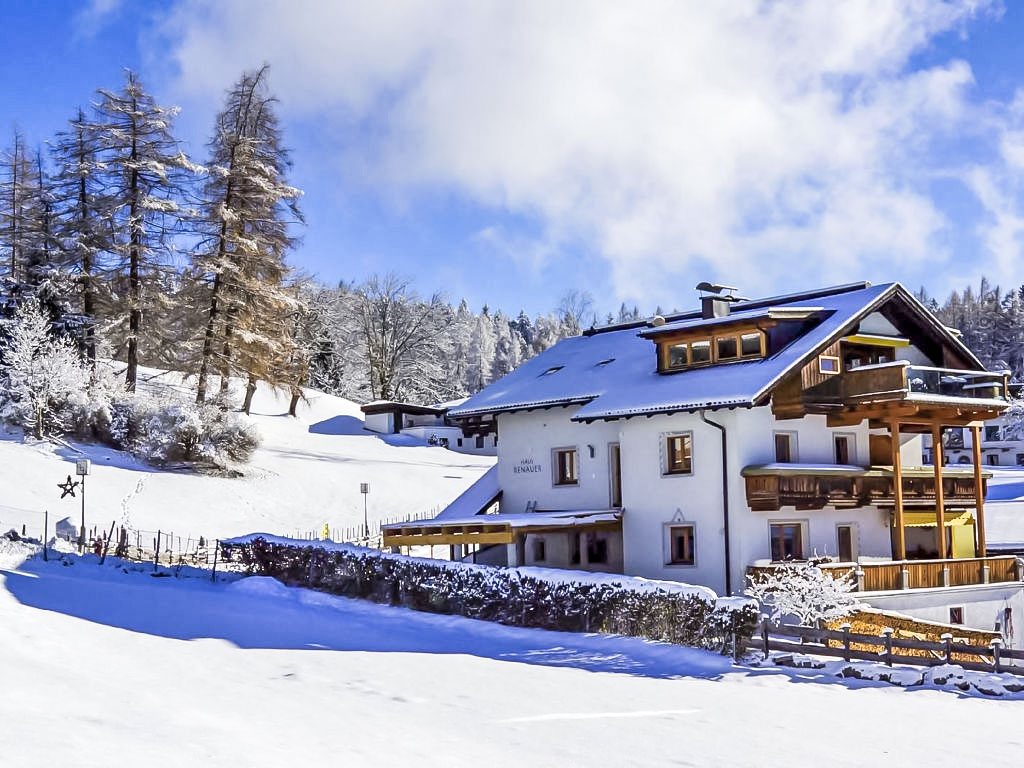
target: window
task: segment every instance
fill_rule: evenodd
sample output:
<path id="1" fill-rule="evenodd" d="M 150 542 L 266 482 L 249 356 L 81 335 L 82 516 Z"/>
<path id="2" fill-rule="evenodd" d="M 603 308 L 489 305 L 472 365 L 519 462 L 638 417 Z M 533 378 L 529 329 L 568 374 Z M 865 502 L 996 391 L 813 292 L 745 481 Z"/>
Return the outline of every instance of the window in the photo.
<path id="1" fill-rule="evenodd" d="M 581 535 L 570 533 L 569 537 L 570 541 L 570 564 L 575 565 L 579 565 L 581 562 Z"/>
<path id="2" fill-rule="evenodd" d="M 586 540 L 587 562 L 595 564 L 603 564 L 608 562 L 608 543 L 607 539 L 604 535 L 590 532 L 586 534 Z"/>
<path id="3" fill-rule="evenodd" d="M 498 444 L 498 437 L 496 433 L 493 439 L 493 445 L 496 447 Z"/>
<path id="4" fill-rule="evenodd" d="M 836 374 L 840 372 L 840 358 L 835 356 L 821 355 L 819 358 L 819 372 L 823 374 Z"/>
<path id="5" fill-rule="evenodd" d="M 1016 464 L 1019 466 L 1024 466 L 1024 453 L 1020 453 L 1016 454 Z"/>
<path id="6" fill-rule="evenodd" d="M 964 610 L 963 606 L 951 606 L 949 609 L 949 623 L 960 625 L 964 623 L 964 615 L 963 617 Z"/>
<path id="7" fill-rule="evenodd" d="M 532 558 L 534 562 L 543 562 L 546 558 L 545 539 L 542 537 L 533 538 L 532 547 Z"/>
<path id="8" fill-rule="evenodd" d="M 690 346 L 690 361 L 692 365 L 703 363 L 707 363 L 711 361 L 711 341 L 702 340 L 693 342 Z"/>
<path id="9" fill-rule="evenodd" d="M 775 448 L 775 461 L 778 463 L 790 463 L 796 461 L 795 441 L 796 443 L 795 434 L 787 432 L 776 432 L 774 436 Z"/>
<path id="10" fill-rule="evenodd" d="M 999 466 L 999 454 L 989 454 L 987 457 L 986 463 L 991 466 Z"/>
<path id="11" fill-rule="evenodd" d="M 668 367 L 672 368 L 688 366 L 688 345 L 683 343 L 670 346 L 668 352 Z"/>
<path id="12" fill-rule="evenodd" d="M 540 374 L 540 376 L 545 376 L 553 374 L 562 369 L 565 366 L 554 366 L 549 368 Z"/>
<path id="13" fill-rule="evenodd" d="M 835 463 L 838 465 L 848 465 L 853 463 L 853 445 L 854 439 L 852 435 L 836 434 L 834 437 L 834 449 Z"/>
<path id="14" fill-rule="evenodd" d="M 762 346 L 761 341 L 762 337 L 760 333 L 748 333 L 740 336 L 740 351 L 741 357 L 762 357 Z"/>
<path id="15" fill-rule="evenodd" d="M 484 446 L 484 438 L 481 434 L 475 437 L 475 447 L 478 449 L 482 449 Z"/>
<path id="16" fill-rule="evenodd" d="M 1000 440 L 1000 427 L 997 425 L 990 425 L 984 427 L 984 441 L 988 442 Z"/>
<path id="17" fill-rule="evenodd" d="M 738 357 L 738 345 L 736 336 L 731 336 L 727 337 L 719 337 L 716 339 L 717 349 L 717 360 L 726 360 Z"/>
<path id="18" fill-rule="evenodd" d="M 578 484 L 577 452 L 575 448 L 568 448 L 564 449 L 556 449 L 553 453 L 554 476 L 553 480 L 555 486 L 574 486 Z"/>
<path id="19" fill-rule="evenodd" d="M 690 474 L 692 470 L 692 433 L 687 433 L 665 436 L 665 462 L 663 474 L 669 475 L 676 474 Z"/>
<path id="20" fill-rule="evenodd" d="M 855 534 L 853 525 L 837 525 L 837 551 L 840 562 L 848 563 L 856 561 L 855 542 Z"/>
<path id="21" fill-rule="evenodd" d="M 771 557 L 773 561 L 804 560 L 803 535 L 803 524 L 798 522 L 770 523 L 770 537 Z"/>
<path id="22" fill-rule="evenodd" d="M 457 441 L 458 448 L 463 446 L 463 438 L 458 438 Z"/>
<path id="23" fill-rule="evenodd" d="M 690 566 L 695 565 L 695 530 L 693 525 L 673 525 L 668 527 L 668 541 L 669 549 L 667 563 L 673 565 L 685 565 Z"/>

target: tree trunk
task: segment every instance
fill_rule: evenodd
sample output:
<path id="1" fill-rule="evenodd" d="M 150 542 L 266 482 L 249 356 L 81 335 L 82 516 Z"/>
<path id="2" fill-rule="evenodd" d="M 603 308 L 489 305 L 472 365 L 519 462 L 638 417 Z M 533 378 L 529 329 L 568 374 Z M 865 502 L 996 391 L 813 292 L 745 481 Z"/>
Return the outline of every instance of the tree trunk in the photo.
<path id="1" fill-rule="evenodd" d="M 220 273 L 216 273 L 212 289 L 207 326 L 205 332 L 201 363 L 197 387 L 196 403 L 200 404 L 205 401 L 210 362 L 213 352 L 216 324 L 219 314 L 218 304 L 221 281 Z"/>
<path id="2" fill-rule="evenodd" d="M 257 380 L 254 375 L 250 374 L 247 381 L 245 397 L 242 410 L 246 415 L 250 415 L 252 400 L 257 388 Z"/>
<path id="3" fill-rule="evenodd" d="M 134 167 L 131 172 L 129 188 L 130 201 L 129 290 L 129 331 L 127 352 L 126 389 L 130 392 L 134 392 L 136 388 L 138 357 L 138 338 L 141 322 L 141 282 L 139 268 L 142 243 L 141 225 L 138 219 L 139 213 L 139 183 L 138 172 Z M 133 136 L 131 158 L 133 164 L 137 162 L 137 154 L 136 137 Z"/>
<path id="4" fill-rule="evenodd" d="M 292 390 L 292 391 L 288 414 L 293 417 L 297 417 L 297 406 L 301 399 L 302 395 L 300 390 L 296 388 Z"/>
<path id="5" fill-rule="evenodd" d="M 232 318 L 229 316 L 226 321 L 224 333 L 224 341 L 222 349 L 221 377 L 220 386 L 220 394 L 226 394 L 228 390 L 229 384 L 231 352 L 231 339 L 233 332 Z"/>

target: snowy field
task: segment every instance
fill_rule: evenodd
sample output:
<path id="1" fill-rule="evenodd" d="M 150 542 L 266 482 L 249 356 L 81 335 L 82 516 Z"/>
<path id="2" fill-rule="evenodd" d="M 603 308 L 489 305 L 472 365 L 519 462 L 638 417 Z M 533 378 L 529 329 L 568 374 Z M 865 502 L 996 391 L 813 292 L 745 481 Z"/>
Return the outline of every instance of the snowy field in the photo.
<path id="1" fill-rule="evenodd" d="M 288 396 L 260 387 L 253 405 L 253 419 L 264 440 L 240 478 L 214 477 L 182 472 L 160 471 L 108 447 L 76 443 L 69 448 L 49 443 L 23 443 L 20 432 L 0 433 L 0 531 L 27 524 L 30 535 L 42 536 L 43 510 L 50 510 L 50 524 L 66 515 L 77 526 L 81 498 L 61 498 L 56 484 L 75 471 L 73 461 L 83 455 L 93 460 L 93 473 L 87 480 L 87 525 L 108 528 L 113 520 L 138 530 L 173 532 L 175 536 L 219 538 L 260 530 L 287 536 L 322 530 L 325 522 L 333 528 L 354 528 L 363 524 L 363 498 L 359 491 L 361 482 L 369 482 L 368 515 L 372 531 L 377 521 L 439 511 L 493 465 L 494 458 L 460 454 L 397 435 L 377 436 L 362 429 L 362 415 L 356 403 L 307 389 L 309 403 L 300 404 L 297 419 L 287 415 Z M 157 380 L 140 386 L 155 386 Z"/>
<path id="2" fill-rule="evenodd" d="M 902 690 L 883 684 L 825 679 L 819 673 L 731 667 L 727 660 L 709 653 L 632 639 L 555 633 L 424 614 L 298 590 L 259 577 L 214 585 L 202 578 L 151 578 L 146 570 L 125 574 L 90 557 L 69 566 L 24 559 L 24 546 L 0 541 L 0 646 L 3 650 L 3 694 L 0 699 L 0 764 L 5 766 L 179 764 L 252 766 L 318 765 L 385 766 L 771 766 L 962 765 L 980 758 L 998 765 L 1020 759 L 1023 700 L 992 700 L 935 690 Z M 927 723 L 955 724 L 956 737 L 945 738 Z"/>

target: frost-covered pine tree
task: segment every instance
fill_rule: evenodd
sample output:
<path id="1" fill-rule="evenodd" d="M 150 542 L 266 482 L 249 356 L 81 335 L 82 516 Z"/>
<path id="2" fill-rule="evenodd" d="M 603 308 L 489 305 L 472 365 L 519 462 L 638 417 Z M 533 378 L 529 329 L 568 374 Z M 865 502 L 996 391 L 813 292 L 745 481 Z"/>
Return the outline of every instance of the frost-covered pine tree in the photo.
<path id="1" fill-rule="evenodd" d="M 4 339 L 0 342 L 3 387 L 0 396 L 0 417 L 17 423 L 30 430 L 39 438 L 50 432 L 62 431 L 71 400 L 88 389 L 89 373 L 81 358 L 75 345 L 66 335 L 54 336 L 50 319 L 36 301 L 26 301 L 18 306 L 12 319 L 6 323 Z"/>
<path id="2" fill-rule="evenodd" d="M 295 367 L 296 317 L 304 312 L 300 295 L 289 286 L 285 256 L 295 243 L 289 229 L 303 219 L 296 203 L 302 192 L 286 183 L 285 174 L 290 164 L 266 82 L 267 67 L 244 74 L 226 96 L 226 103 L 217 120 L 210 146 L 209 178 L 204 194 L 203 215 L 206 237 L 196 259 L 196 266 L 209 280 L 209 302 L 198 369 L 197 402 L 205 401 L 210 374 L 219 370 L 223 389 L 230 374 L 237 373 L 247 377 L 247 407 L 259 378 L 273 384 L 298 385 L 293 379 L 302 366 Z"/>
<path id="3" fill-rule="evenodd" d="M 99 156 L 98 132 L 91 129 L 83 110 L 79 109 L 66 131 L 58 134 L 51 149 L 54 165 L 53 192 L 56 215 L 56 233 L 62 252 L 62 265 L 73 275 L 83 324 L 83 344 L 89 364 L 95 372 L 97 352 L 97 322 L 102 307 L 109 307 L 108 274 L 102 257 L 114 251 L 109 224 L 114 218 L 103 188 L 104 163 Z"/>
<path id="4" fill-rule="evenodd" d="M 125 385 L 134 392 L 140 356 L 140 346 L 160 336 L 163 330 L 157 322 L 143 323 L 164 290 L 166 273 L 174 266 L 174 234 L 180 231 L 192 213 L 187 206 L 188 184 L 195 173 L 201 170 L 186 158 L 172 132 L 177 108 L 159 106 L 133 72 L 127 71 L 124 88 L 118 92 L 100 89 L 96 120 L 82 127 L 91 134 L 103 165 L 101 194 L 107 202 L 103 209 L 107 218 L 98 223 L 112 232 L 111 256 L 118 283 L 123 283 L 120 315 L 127 320 L 127 327 L 122 329 L 123 353 L 127 364 Z"/>

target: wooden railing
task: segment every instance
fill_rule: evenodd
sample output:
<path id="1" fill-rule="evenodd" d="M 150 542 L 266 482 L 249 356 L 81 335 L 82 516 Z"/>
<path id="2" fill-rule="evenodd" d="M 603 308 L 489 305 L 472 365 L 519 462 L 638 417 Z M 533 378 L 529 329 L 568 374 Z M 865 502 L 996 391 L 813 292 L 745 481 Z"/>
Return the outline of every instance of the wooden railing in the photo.
<path id="1" fill-rule="evenodd" d="M 783 506 L 792 506 L 798 509 L 820 509 L 826 506 L 855 507 L 894 503 L 895 487 L 892 469 L 877 467 L 868 469 L 850 468 L 846 475 L 840 469 L 825 471 L 772 465 L 767 467 L 749 467 L 743 471 L 748 505 L 754 511 L 777 511 Z M 905 507 L 934 505 L 936 500 L 934 475 L 930 467 L 927 471 L 905 470 L 903 481 L 903 501 Z M 972 507 L 976 501 L 974 475 L 952 467 L 946 469 L 943 479 L 943 495 L 947 505 L 964 504 Z M 983 495 L 988 484 L 983 480 Z"/>
<path id="2" fill-rule="evenodd" d="M 839 578 L 849 576 L 856 581 L 856 591 L 867 592 L 884 591 L 1015 582 L 1023 580 L 1014 556 L 998 556 L 981 558 L 889 561 L 873 563 L 826 563 L 819 566 Z M 755 580 L 762 574 L 770 574 L 776 569 L 788 567 L 785 563 L 763 566 L 752 566 L 748 568 L 748 575 Z M 984 570 L 987 565 L 988 569 L 987 578 Z"/>
<path id="3" fill-rule="evenodd" d="M 988 646 L 977 645 L 954 641 L 952 634 L 944 634 L 941 642 L 895 637 L 891 629 L 878 636 L 851 633 L 848 624 L 838 630 L 819 629 L 810 627 L 783 625 L 775 626 L 766 621 L 760 626 L 760 646 L 766 659 L 772 650 L 812 655 L 839 657 L 847 661 L 855 659 L 881 662 L 891 666 L 895 663 L 917 666 L 935 666 L 943 664 L 956 664 L 966 669 L 988 672 L 1009 672 L 1024 676 L 1024 651 L 1004 648 L 997 640 Z M 899 652 L 904 650 L 917 651 L 915 655 Z M 786 638 L 796 638 L 797 642 Z"/>
<path id="4" fill-rule="evenodd" d="M 1007 399 L 1006 380 L 1004 374 L 985 371 L 972 371 L 914 366 L 905 361 L 895 362 L 850 369 L 804 391 L 804 402 L 809 403 L 840 404 L 848 405 L 866 401 L 903 400 L 913 394 L 917 395 L 983 399 Z"/>

